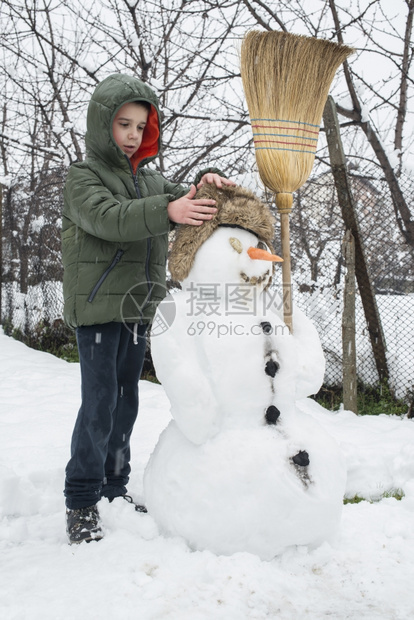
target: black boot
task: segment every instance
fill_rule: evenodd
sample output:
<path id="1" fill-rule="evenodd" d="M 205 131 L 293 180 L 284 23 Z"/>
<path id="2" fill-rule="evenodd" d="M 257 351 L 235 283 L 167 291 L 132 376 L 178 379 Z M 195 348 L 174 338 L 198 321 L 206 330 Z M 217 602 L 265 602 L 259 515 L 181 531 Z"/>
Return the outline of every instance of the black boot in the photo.
<path id="1" fill-rule="evenodd" d="M 96 505 L 87 507 L 78 509 L 70 509 L 66 510 L 67 532 L 70 544 L 79 543 L 83 541 L 89 542 L 93 540 L 102 540 L 103 534 L 100 524 L 100 520 L 98 510 Z"/>

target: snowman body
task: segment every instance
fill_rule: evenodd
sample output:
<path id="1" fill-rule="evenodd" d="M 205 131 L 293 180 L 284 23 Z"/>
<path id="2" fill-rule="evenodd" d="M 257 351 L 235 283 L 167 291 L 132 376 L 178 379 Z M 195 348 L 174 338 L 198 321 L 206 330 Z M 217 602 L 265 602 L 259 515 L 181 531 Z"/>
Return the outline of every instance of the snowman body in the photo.
<path id="1" fill-rule="evenodd" d="M 144 479 L 145 500 L 148 509 L 164 533 L 184 537 L 192 548 L 227 554 L 248 550 L 268 560 L 291 545 L 316 545 L 334 537 L 340 518 L 345 481 L 345 469 L 336 443 L 317 423 L 296 408 L 295 401 L 319 390 L 324 374 L 324 357 L 315 328 L 299 310 L 293 312 L 294 331 L 291 335 L 281 316 L 281 300 L 267 286 L 272 273 L 268 262 L 250 259 L 245 250 L 258 241 L 251 232 L 227 228 L 217 230 L 199 249 L 192 269 L 181 290 L 174 295 L 175 319 L 169 327 L 150 341 L 155 369 L 170 401 L 173 420 L 163 432 L 146 468 Z"/>

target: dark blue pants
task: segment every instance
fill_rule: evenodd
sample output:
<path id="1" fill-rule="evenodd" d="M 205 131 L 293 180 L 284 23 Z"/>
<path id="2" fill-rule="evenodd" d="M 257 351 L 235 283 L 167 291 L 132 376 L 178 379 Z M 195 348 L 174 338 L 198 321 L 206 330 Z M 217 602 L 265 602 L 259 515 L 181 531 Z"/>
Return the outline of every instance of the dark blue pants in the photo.
<path id="1" fill-rule="evenodd" d="M 95 504 L 103 496 L 110 498 L 125 494 L 130 471 L 130 438 L 138 411 L 138 383 L 143 365 L 146 346 L 146 325 L 137 325 L 112 322 L 93 326 L 79 327 L 76 332 L 80 361 L 82 386 L 81 391 L 82 401 L 73 432 L 71 447 L 71 457 L 67 465 L 65 485 L 66 506 L 71 509 L 86 507 Z M 134 326 L 137 332 L 134 337 Z"/>

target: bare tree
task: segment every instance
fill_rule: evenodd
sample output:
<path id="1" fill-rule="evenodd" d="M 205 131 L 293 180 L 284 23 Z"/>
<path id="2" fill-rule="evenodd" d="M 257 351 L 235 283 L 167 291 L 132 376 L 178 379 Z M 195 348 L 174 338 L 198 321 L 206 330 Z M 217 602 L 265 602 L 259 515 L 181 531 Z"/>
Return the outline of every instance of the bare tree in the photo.
<path id="1" fill-rule="evenodd" d="M 377 54 L 384 55 L 394 63 L 397 71 L 394 79 L 399 82 L 395 88 L 394 97 L 384 97 L 377 92 L 374 84 L 367 84 L 366 80 L 363 81 L 368 90 L 380 97 L 378 108 L 393 106 L 395 110 L 394 131 L 394 148 L 398 154 L 398 166 L 394 165 L 381 139 L 381 135 L 373 123 L 363 112 L 363 108 L 354 83 L 363 79 L 351 69 L 347 60 L 344 64 L 344 69 L 346 81 L 352 104 L 350 108 L 338 104 L 338 111 L 363 130 L 382 168 L 389 187 L 393 202 L 397 224 L 407 243 L 414 249 L 414 220 L 397 178 L 401 176 L 402 162 L 403 133 L 407 116 L 409 84 L 412 88 L 413 83 L 410 73 L 413 55 L 412 46 L 412 38 L 414 7 L 414 0 L 405 0 L 407 11 L 403 38 L 400 38 L 400 51 L 394 52 L 375 39 L 376 29 L 374 24 L 361 23 L 361 29 L 368 40 L 372 42 Z M 338 41 L 343 42 L 342 28 L 335 0 L 329 0 L 330 6 L 336 29 Z M 377 1 L 377 10 L 382 12 L 381 2 Z M 384 21 L 387 16 L 383 15 Z"/>
<path id="2" fill-rule="evenodd" d="M 78 0 L 4 0 L 0 6 L 0 87 L 2 92 L 0 145 L 3 173 L 18 174 L 20 170 L 30 171 L 33 178 L 56 166 L 60 168 L 84 156 L 83 140 L 87 102 L 95 85 L 109 73 L 118 71 L 136 75 L 156 89 L 161 101 L 164 150 L 155 165 L 168 177 L 181 182 L 191 182 L 195 170 L 208 165 L 216 165 L 240 182 L 257 189 L 250 126 L 240 79 L 238 49 L 243 35 L 250 28 L 279 29 L 342 41 L 357 47 L 357 52 L 339 73 L 332 90 L 338 101 L 338 109 L 345 119 L 343 140 L 348 153 L 373 159 L 367 150 L 373 147 L 377 164 L 383 172 L 391 192 L 397 224 L 407 243 L 414 247 L 413 217 L 401 186 L 404 175 L 404 162 L 413 145 L 413 138 L 406 128 L 412 120 L 409 103 L 412 99 L 412 26 L 414 0 L 398 0 L 405 11 L 403 29 L 401 13 L 382 0 L 326 0 L 303 2 L 299 0 L 170 0 L 96 0 L 92 5 Z M 321 250 L 309 238 L 307 251 L 313 279 L 317 272 L 316 261 Z M 380 59 L 385 71 L 371 76 L 364 68 L 372 65 L 371 58 Z M 298 231 L 309 226 L 301 212 L 297 219 Z M 327 213 L 327 226 L 333 225 Z"/>
<path id="3" fill-rule="evenodd" d="M 414 218 L 401 186 L 401 179 L 404 175 L 404 165 L 413 149 L 413 132 L 407 129 L 414 122 L 409 104 L 413 96 L 412 62 L 413 58 L 413 28 L 414 0 L 401 0 L 397 3 L 389 3 L 382 0 L 359 1 L 325 0 L 318 3 L 293 1 L 264 2 L 260 0 L 242 0 L 257 26 L 268 30 L 280 29 L 307 35 L 337 40 L 338 42 L 356 46 L 357 53 L 344 63 L 344 87 L 341 93 L 341 80 L 337 78 L 336 89 L 340 103 L 336 104 L 339 113 L 350 121 L 343 123 L 345 145 L 349 147 L 353 143 L 352 127 L 364 131 L 367 144 L 373 149 L 376 162 L 382 170 L 390 190 L 397 225 L 407 243 L 414 249 Z M 366 146 L 362 145 L 362 154 L 369 158 Z M 342 103 L 346 95 L 347 103 Z"/>
<path id="4" fill-rule="evenodd" d="M 160 96 L 163 118 L 165 153 L 158 163 L 160 170 L 173 174 L 176 181 L 187 181 L 196 167 L 204 165 L 216 157 L 229 174 L 244 172 L 239 150 L 249 151 L 248 120 L 240 90 L 234 97 L 232 83 L 238 76 L 238 66 L 232 38 L 239 19 L 238 3 L 232 3 L 233 13 L 229 16 L 220 5 L 212 6 L 205 2 L 180 0 L 167 5 L 159 0 L 132 3 L 126 0 L 97 0 L 92 9 L 85 8 L 81 2 L 66 3 L 41 0 L 26 0 L 20 2 L 5 0 L 1 8 L 8 27 L 0 40 L 4 51 L 3 80 L 17 85 L 21 99 L 36 103 L 43 120 L 51 129 L 52 140 L 62 158 L 69 163 L 82 157 L 81 136 L 87 101 L 96 83 L 110 72 L 121 71 L 133 74 L 154 86 Z M 34 85 L 28 75 L 34 73 L 39 76 Z M 10 72 L 10 58 L 14 68 Z"/>

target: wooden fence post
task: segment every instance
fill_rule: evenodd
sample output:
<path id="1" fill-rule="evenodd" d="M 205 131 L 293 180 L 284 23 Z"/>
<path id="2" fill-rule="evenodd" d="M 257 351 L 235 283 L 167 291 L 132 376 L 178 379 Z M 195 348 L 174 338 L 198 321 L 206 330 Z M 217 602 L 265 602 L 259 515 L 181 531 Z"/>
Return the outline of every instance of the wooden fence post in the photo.
<path id="1" fill-rule="evenodd" d="M 2 214 L 3 192 L 3 186 L 0 181 L 0 325 L 2 325 L 2 296 L 3 274 L 3 246 L 2 239 L 3 241 L 2 232 L 2 219 L 3 215 Z"/>
<path id="2" fill-rule="evenodd" d="M 355 295 L 356 291 L 355 280 L 355 245 L 353 236 L 351 231 L 347 228 L 343 242 L 343 253 L 345 260 L 346 270 L 344 292 L 344 304 L 342 318 L 342 340 L 343 362 L 343 405 L 345 410 L 350 410 L 357 414 L 357 388 L 356 355 L 355 320 Z"/>

